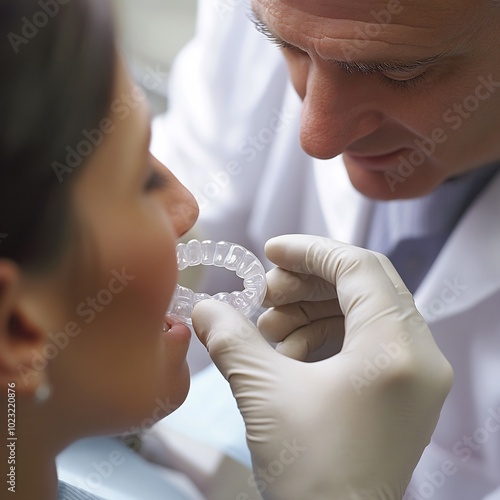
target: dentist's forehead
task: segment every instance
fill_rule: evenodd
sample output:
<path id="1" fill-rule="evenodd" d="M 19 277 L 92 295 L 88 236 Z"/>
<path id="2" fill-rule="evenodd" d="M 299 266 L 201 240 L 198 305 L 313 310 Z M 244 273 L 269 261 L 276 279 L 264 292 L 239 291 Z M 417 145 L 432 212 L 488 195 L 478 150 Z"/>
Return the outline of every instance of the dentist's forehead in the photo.
<path id="1" fill-rule="evenodd" d="M 257 17 L 275 34 L 293 45 L 302 48 L 314 46 L 321 58 L 341 59 L 340 54 L 345 52 L 345 44 L 366 41 L 364 51 L 366 56 L 372 49 L 375 53 L 380 50 L 386 51 L 397 57 L 402 56 L 411 49 L 415 57 L 432 56 L 431 52 L 440 53 L 466 51 L 468 41 L 474 38 L 491 16 L 492 0 L 252 0 L 252 9 Z"/>
<path id="2" fill-rule="evenodd" d="M 393 10 L 398 7 L 410 11 L 414 9 L 431 11 L 437 15 L 444 12 L 457 13 L 464 11 L 466 12 L 490 6 L 496 3 L 500 4 L 499 0 L 250 0 L 252 5 L 261 5 L 271 7 L 287 7 L 294 10 L 306 12 L 322 17 L 329 17 L 342 16 L 343 13 L 357 13 L 361 15 L 365 14 L 372 9 L 384 9 Z"/>
<path id="3" fill-rule="evenodd" d="M 405 25 L 409 27 L 437 27 L 459 31 L 474 21 L 483 20 L 491 14 L 491 9 L 496 0 L 252 0 L 251 5 L 253 10 L 258 13 L 271 15 L 291 19 L 299 17 L 303 20 L 300 30 L 305 32 L 314 28 L 313 23 L 337 21 L 356 21 L 384 25 Z"/>

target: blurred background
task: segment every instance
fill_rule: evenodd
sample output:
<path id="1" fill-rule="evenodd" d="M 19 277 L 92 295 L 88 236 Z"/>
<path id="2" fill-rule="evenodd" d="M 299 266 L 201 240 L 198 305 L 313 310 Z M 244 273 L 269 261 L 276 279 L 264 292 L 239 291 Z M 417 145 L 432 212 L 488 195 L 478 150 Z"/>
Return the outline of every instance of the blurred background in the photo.
<path id="1" fill-rule="evenodd" d="M 153 113 L 158 114 L 165 110 L 167 106 L 165 94 L 169 70 L 173 59 L 180 49 L 190 40 L 194 33 L 196 6 L 196 0 L 114 0 L 117 11 L 119 35 L 132 72 L 137 82 L 144 87 L 150 100 Z"/>

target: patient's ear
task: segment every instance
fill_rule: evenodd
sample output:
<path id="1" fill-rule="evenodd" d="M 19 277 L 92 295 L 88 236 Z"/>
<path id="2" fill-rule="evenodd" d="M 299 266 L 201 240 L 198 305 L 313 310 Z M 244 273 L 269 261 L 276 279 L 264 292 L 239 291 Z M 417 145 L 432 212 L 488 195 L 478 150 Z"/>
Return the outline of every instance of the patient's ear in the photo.
<path id="1" fill-rule="evenodd" d="M 38 388 L 46 382 L 46 374 L 44 370 L 36 369 L 32 366 L 34 354 L 44 346 L 45 336 L 43 329 L 32 323 L 22 310 L 20 293 L 22 276 L 19 267 L 10 260 L 0 259 L 0 386 L 4 391 L 8 384 L 15 383 L 16 393 L 28 396 L 33 396 Z"/>

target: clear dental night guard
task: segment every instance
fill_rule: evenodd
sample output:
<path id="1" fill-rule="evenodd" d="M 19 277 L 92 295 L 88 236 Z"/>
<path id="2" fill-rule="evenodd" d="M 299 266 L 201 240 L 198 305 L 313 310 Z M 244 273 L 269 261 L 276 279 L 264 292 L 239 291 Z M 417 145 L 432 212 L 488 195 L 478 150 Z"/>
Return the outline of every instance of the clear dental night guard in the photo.
<path id="1" fill-rule="evenodd" d="M 167 311 L 168 316 L 190 324 L 192 312 L 195 305 L 202 300 L 211 298 L 229 304 L 247 317 L 251 317 L 261 306 L 265 296 L 267 287 L 264 267 L 254 254 L 239 245 L 223 241 L 217 242 L 206 240 L 202 242 L 195 240 L 191 240 L 187 244 L 181 243 L 176 246 L 178 271 L 180 271 L 190 266 L 200 265 L 223 267 L 228 270 L 234 271 L 238 277 L 243 278 L 243 291 L 222 292 L 213 296 L 203 293 L 195 293 L 191 289 L 177 285 Z"/>

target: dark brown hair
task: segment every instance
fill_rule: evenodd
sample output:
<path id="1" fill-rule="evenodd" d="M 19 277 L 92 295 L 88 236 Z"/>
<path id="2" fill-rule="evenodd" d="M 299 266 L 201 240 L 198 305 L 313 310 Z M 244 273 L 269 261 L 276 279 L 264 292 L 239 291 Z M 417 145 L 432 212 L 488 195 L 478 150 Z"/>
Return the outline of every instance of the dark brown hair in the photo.
<path id="1" fill-rule="evenodd" d="M 0 5 L 0 258 L 8 258 L 25 267 L 45 267 L 56 263 L 69 230 L 70 214 L 69 191 L 83 164 L 61 182 L 53 169 L 54 162 L 65 163 L 67 148 L 81 141 L 83 131 L 96 128 L 100 120 L 108 114 L 113 88 L 116 58 L 111 8 L 108 0 L 1 0 Z"/>

